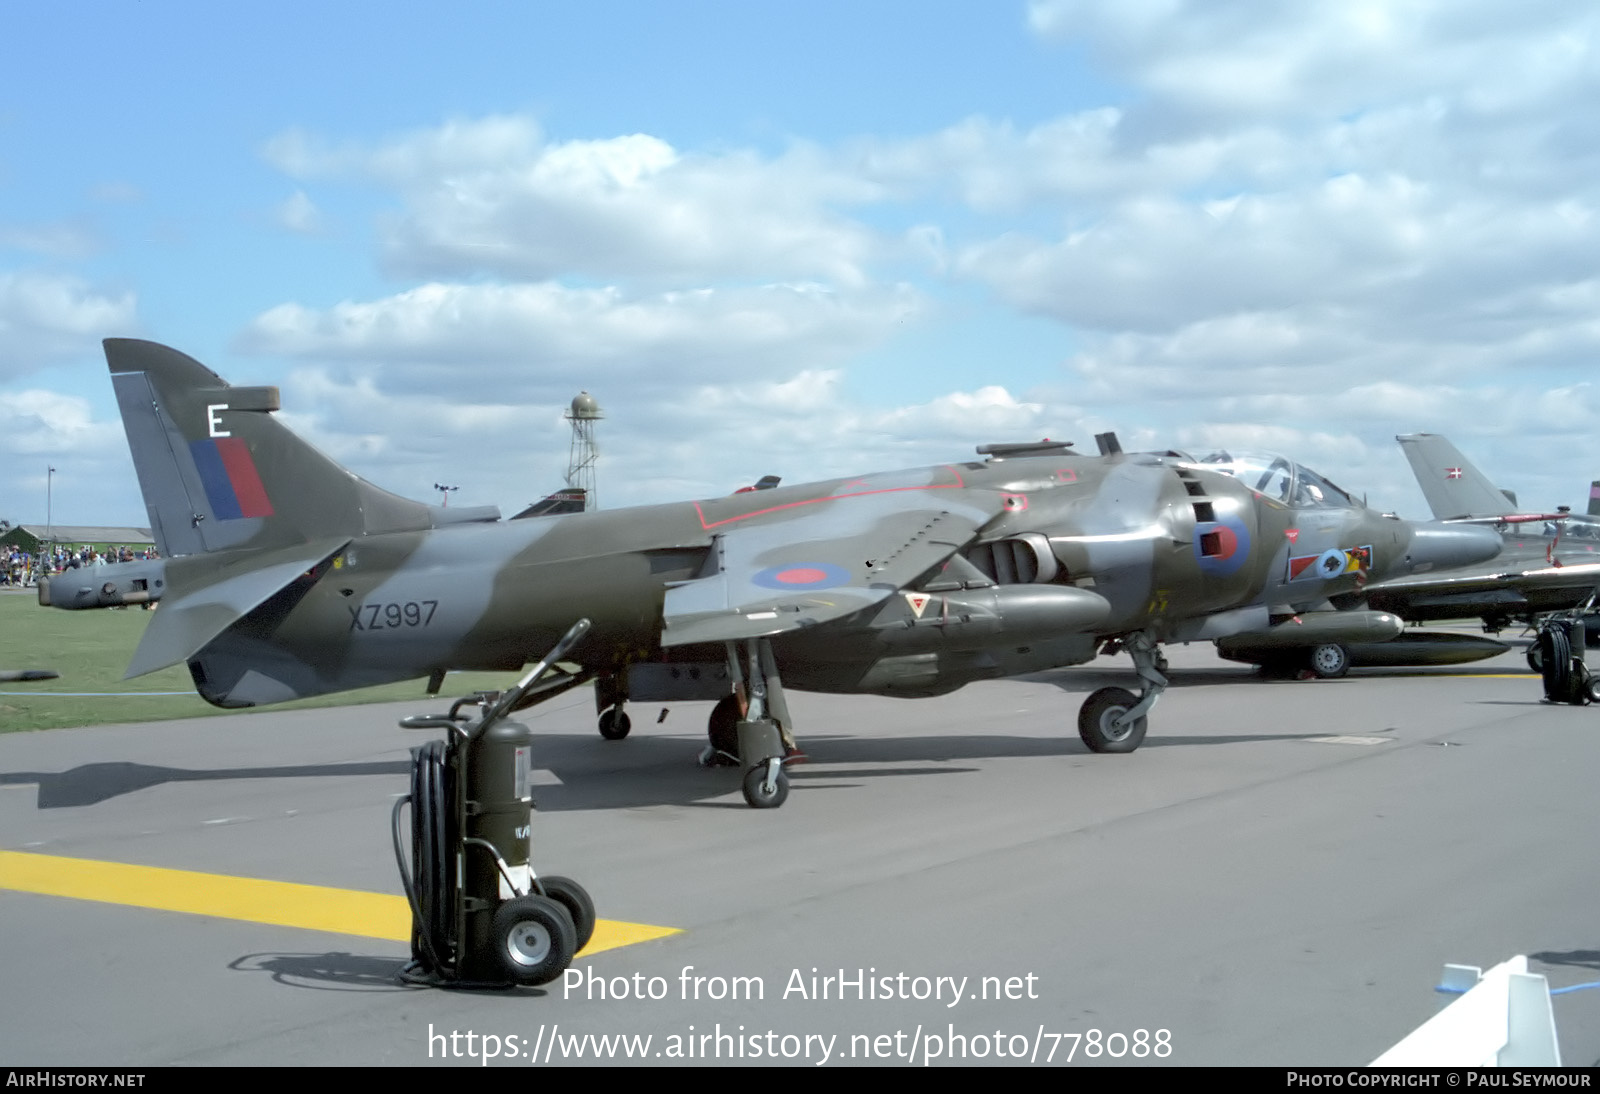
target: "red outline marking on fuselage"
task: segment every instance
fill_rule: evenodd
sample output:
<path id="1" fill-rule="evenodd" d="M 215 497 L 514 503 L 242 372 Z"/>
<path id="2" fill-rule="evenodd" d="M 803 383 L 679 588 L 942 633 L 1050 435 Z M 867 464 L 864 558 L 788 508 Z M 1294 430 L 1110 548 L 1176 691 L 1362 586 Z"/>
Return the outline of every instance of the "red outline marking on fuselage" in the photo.
<path id="1" fill-rule="evenodd" d="M 956 482 L 952 484 L 933 484 L 862 491 L 803 500 L 770 507 L 712 522 L 707 524 L 700 501 L 692 502 L 704 531 L 715 527 L 787 509 L 855 497 L 892 493 L 965 488 L 965 482 L 955 465 L 945 465 L 955 476 Z"/>

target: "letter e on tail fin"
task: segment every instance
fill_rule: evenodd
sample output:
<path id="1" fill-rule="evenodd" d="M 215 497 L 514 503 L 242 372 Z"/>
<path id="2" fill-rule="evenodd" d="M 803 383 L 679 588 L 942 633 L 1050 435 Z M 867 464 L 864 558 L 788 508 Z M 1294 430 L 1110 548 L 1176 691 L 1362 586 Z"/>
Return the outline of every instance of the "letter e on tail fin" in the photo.
<path id="1" fill-rule="evenodd" d="M 234 387 L 188 355 L 157 343 L 131 339 L 106 339 L 103 346 L 157 547 L 169 557 L 245 548 L 276 549 L 339 536 L 428 528 L 433 522 L 429 507 L 379 489 L 338 465 L 273 418 L 280 401 L 276 387 Z"/>

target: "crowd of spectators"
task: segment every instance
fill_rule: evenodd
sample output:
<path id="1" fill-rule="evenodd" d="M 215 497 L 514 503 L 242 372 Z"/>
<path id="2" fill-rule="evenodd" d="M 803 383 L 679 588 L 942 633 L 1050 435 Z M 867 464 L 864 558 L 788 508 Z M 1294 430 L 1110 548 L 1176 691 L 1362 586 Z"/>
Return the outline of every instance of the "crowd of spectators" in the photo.
<path id="1" fill-rule="evenodd" d="M 153 547 L 136 549 L 128 546 L 108 546 L 92 545 L 74 546 L 57 544 L 53 551 L 47 551 L 38 556 L 13 548 L 0 548 L 0 588 L 35 584 L 41 573 L 46 576 L 67 570 L 124 562 L 157 558 L 159 554 Z"/>

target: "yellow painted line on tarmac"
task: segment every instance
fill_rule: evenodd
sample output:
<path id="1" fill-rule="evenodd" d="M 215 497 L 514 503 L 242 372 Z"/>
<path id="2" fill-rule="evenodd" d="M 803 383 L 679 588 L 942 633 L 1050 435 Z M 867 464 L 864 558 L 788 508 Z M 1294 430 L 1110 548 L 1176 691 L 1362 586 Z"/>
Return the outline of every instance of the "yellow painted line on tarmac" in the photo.
<path id="1" fill-rule="evenodd" d="M 0 850 L 0 889 L 405 942 L 411 939 L 411 912 L 404 896 L 163 868 Z M 590 942 L 579 956 L 589 955 L 678 933 L 680 929 L 599 919 Z"/>

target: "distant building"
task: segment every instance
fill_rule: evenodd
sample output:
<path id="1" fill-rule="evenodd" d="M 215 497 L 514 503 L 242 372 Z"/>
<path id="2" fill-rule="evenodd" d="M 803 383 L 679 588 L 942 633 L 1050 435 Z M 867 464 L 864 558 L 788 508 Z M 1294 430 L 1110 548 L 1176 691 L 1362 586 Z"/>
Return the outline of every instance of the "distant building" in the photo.
<path id="1" fill-rule="evenodd" d="M 0 536 L 0 548 L 13 548 L 35 555 L 39 553 L 47 539 L 52 539 L 57 545 L 71 547 L 89 546 L 99 548 L 110 546 L 127 546 L 137 551 L 155 548 L 150 528 L 53 525 L 24 524 L 15 526 Z"/>

